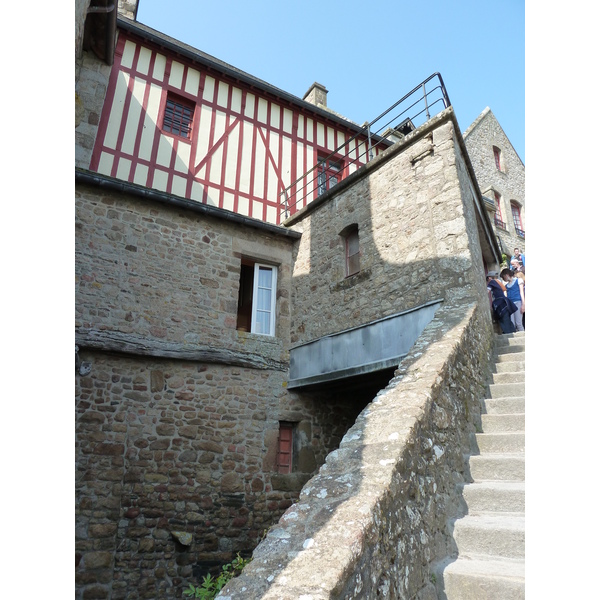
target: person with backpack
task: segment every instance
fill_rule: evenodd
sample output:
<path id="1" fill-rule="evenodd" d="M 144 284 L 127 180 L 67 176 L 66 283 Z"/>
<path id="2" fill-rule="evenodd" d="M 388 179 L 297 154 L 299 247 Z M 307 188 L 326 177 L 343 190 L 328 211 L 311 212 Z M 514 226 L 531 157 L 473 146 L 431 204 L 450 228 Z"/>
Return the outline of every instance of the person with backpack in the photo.
<path id="1" fill-rule="evenodd" d="M 499 324 L 503 334 L 514 333 L 515 329 L 511 319 L 510 308 L 508 300 L 505 294 L 506 288 L 502 280 L 498 278 L 498 272 L 488 272 L 486 275 L 486 281 L 492 312 Z"/>

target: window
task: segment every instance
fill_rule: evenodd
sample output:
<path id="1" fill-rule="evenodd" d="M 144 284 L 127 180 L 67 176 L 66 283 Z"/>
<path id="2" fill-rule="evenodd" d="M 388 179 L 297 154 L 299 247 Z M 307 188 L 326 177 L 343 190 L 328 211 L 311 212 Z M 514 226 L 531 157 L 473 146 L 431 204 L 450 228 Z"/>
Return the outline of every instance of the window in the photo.
<path id="1" fill-rule="evenodd" d="M 348 230 L 345 237 L 346 276 L 348 277 L 357 273 L 360 271 L 360 252 L 359 243 L 358 226 L 352 226 L 351 230 Z"/>
<path id="2" fill-rule="evenodd" d="M 293 459 L 294 426 L 292 423 L 280 422 L 277 449 L 277 471 L 282 474 L 292 473 Z"/>
<path id="3" fill-rule="evenodd" d="M 331 158 L 319 158 L 317 170 L 318 195 L 322 195 L 326 191 L 330 189 L 342 179 L 343 166 L 343 162 L 339 159 L 332 160 Z"/>
<path id="4" fill-rule="evenodd" d="M 186 99 L 177 96 L 173 94 L 169 93 L 166 102 L 162 128 L 163 131 L 188 139 L 190 139 L 191 135 L 192 123 L 194 111 L 194 104 Z"/>
<path id="5" fill-rule="evenodd" d="M 521 213 L 520 206 L 515 202 L 511 200 L 511 208 L 513 220 L 516 232 L 520 237 L 524 237 L 525 233 L 523 229 L 521 218 Z"/>
<path id="6" fill-rule="evenodd" d="M 496 206 L 496 210 L 494 218 L 495 225 L 503 229 L 506 229 L 506 225 L 502 219 L 501 200 L 501 196 L 498 192 L 494 191 L 494 195 Z"/>
<path id="7" fill-rule="evenodd" d="M 238 301 L 237 330 L 271 336 L 275 336 L 275 315 L 277 280 L 277 267 L 247 261 L 242 261 L 240 276 L 240 283 Z"/>
<path id="8" fill-rule="evenodd" d="M 496 167 L 499 171 L 504 171 L 503 164 L 503 159 L 501 151 L 498 147 L 494 146 L 493 145 L 493 150 L 495 163 Z"/>

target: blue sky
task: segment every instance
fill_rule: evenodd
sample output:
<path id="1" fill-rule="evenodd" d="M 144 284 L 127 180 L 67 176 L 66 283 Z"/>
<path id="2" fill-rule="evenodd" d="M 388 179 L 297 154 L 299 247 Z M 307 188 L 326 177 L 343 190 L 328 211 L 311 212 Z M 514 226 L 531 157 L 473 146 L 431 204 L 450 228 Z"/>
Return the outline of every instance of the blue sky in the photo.
<path id="1" fill-rule="evenodd" d="M 366 0 L 326 1 L 304 0 L 299 2 L 222 0 L 218 2 L 195 0 L 170 0 L 167 11 L 163 0 L 139 0 L 138 21 L 199 49 L 301 98 L 315 80 L 328 88 L 328 107 L 358 123 L 372 120 L 434 72 L 440 72 L 463 132 L 487 106 L 491 108 L 521 158 L 525 163 L 525 0 L 432 0 L 425 2 Z"/>

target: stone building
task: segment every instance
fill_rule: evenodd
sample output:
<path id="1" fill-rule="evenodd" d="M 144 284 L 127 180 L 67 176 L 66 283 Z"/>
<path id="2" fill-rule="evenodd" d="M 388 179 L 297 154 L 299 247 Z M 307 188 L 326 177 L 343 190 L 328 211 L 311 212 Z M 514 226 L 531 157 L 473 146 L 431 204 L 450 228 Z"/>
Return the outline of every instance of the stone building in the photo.
<path id="1" fill-rule="evenodd" d="M 525 167 L 490 108 L 486 108 L 468 128 L 463 135 L 482 193 L 502 251 L 509 260 L 516 246 L 525 254 Z"/>
<path id="2" fill-rule="evenodd" d="M 299 499 L 302 488 L 316 474 L 419 339 L 433 340 L 438 332 L 479 332 L 456 341 L 466 352 L 447 373 L 460 395 L 480 389 L 492 332 L 483 274 L 500 263 L 500 253 L 470 159 L 451 106 L 443 109 L 393 144 L 327 109 L 325 87 L 316 83 L 302 100 L 134 21 L 136 3 L 119 3 L 119 17 L 104 0 L 78 3 L 78 14 L 88 16 L 76 29 L 76 461 L 76 580 L 77 598 L 180 598 L 183 586 L 241 553 L 247 556 L 269 528 Z M 459 427 L 446 452 L 453 478 L 464 440 Z M 422 558 L 411 580 L 422 586 L 422 562 L 441 558 L 446 542 Z M 455 417 L 462 427 L 475 427 L 464 415 Z M 439 493 L 447 494 L 448 481 L 439 483 Z M 451 389 L 440 405 L 456 395 Z"/>

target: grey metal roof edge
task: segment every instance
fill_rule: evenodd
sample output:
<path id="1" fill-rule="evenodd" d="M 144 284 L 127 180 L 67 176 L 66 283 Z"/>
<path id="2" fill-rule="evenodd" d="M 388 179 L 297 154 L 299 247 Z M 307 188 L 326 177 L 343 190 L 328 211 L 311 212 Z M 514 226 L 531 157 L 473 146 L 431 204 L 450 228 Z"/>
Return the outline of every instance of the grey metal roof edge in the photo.
<path id="1" fill-rule="evenodd" d="M 135 34 L 151 42 L 169 49 L 193 61 L 219 71 L 235 79 L 271 94 L 304 110 L 311 112 L 320 117 L 344 126 L 352 130 L 356 133 L 362 131 L 363 127 L 344 117 L 338 115 L 331 110 L 320 108 L 296 96 L 243 71 L 217 58 L 141 23 L 119 15 L 116 26 L 124 30 Z"/>
<path id="2" fill-rule="evenodd" d="M 218 219 L 224 220 L 292 239 L 298 239 L 303 235 L 299 232 L 282 226 L 276 225 L 255 219 L 221 208 L 202 203 L 164 192 L 80 168 L 75 168 L 75 183 L 86 184 L 123 193 L 128 193 L 138 197 L 155 201 L 163 204 L 188 210 Z"/>

